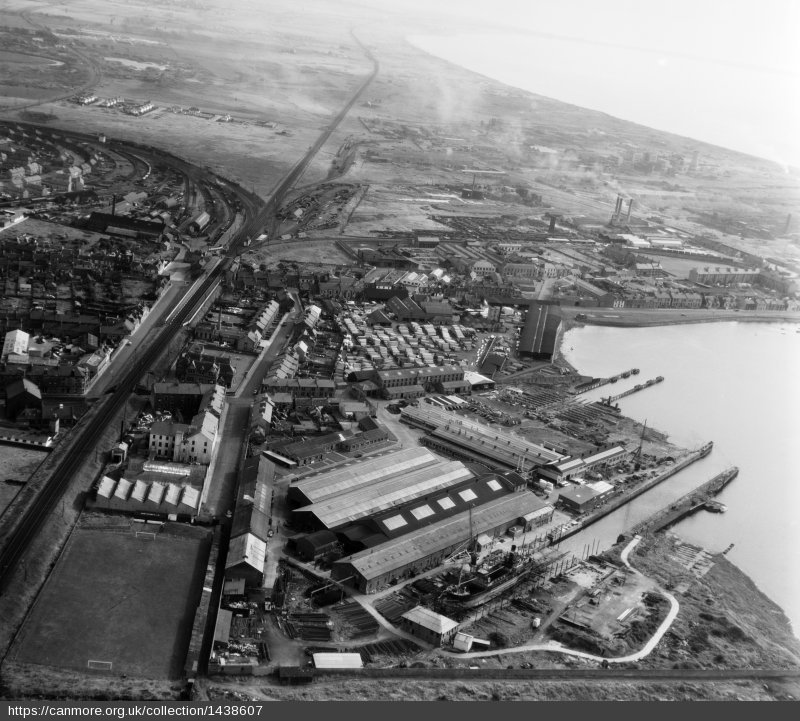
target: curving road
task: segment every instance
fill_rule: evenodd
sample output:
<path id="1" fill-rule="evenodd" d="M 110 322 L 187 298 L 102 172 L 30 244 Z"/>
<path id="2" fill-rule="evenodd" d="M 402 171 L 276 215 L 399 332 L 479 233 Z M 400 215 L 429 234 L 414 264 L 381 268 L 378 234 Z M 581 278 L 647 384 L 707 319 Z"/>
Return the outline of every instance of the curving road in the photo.
<path id="1" fill-rule="evenodd" d="M 102 75 L 100 68 L 89 56 L 76 48 L 71 47 L 66 49 L 80 60 L 90 70 L 90 77 L 83 85 L 73 88 L 67 93 L 53 96 L 12 106 L 5 106 L 0 108 L 1 112 L 24 110 L 46 104 L 66 100 L 94 88 L 100 82 Z M 20 16 L 33 27 L 40 30 L 50 32 L 47 27 L 32 20 L 29 12 L 21 12 Z M 49 59 L 54 59 L 44 55 L 40 55 Z"/>

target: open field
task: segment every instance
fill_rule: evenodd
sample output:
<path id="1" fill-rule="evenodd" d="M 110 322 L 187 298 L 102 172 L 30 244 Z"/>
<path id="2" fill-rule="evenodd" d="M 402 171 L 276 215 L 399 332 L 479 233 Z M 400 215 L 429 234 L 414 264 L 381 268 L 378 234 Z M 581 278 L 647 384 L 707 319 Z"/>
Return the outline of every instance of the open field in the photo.
<path id="1" fill-rule="evenodd" d="M 311 686 L 245 685 L 240 682 L 226 682 L 216 679 L 197 695 L 203 699 L 241 699 L 243 692 L 249 700 L 313 701 L 334 700 L 412 701 L 416 700 L 439 701 L 564 701 L 571 700 L 594 701 L 718 700 L 774 700 L 798 693 L 799 684 L 795 682 L 772 683 L 767 690 L 760 681 L 693 681 L 679 680 L 671 682 L 601 680 L 592 682 L 566 678 L 560 681 L 487 681 L 475 679 L 456 681 L 429 681 L 402 679 L 375 679 L 329 678 L 316 681 Z"/>
<path id="2" fill-rule="evenodd" d="M 87 671 L 89 660 L 113 663 L 110 673 L 149 678 L 176 678 L 181 675 L 208 551 L 207 541 L 199 537 L 175 537 L 161 532 L 154 541 L 147 537 L 137 537 L 132 531 L 111 533 L 77 528 L 24 625 L 8 657 L 14 661 Z"/>
<path id="3" fill-rule="evenodd" d="M 0 482 L 0 519 L 7 507 L 20 490 L 20 485 L 6 483 L 5 479 L 17 479 L 25 482 L 47 456 L 47 452 L 34 449 L 0 444 L 0 468 L 2 468 L 2 478 Z"/>
<path id="4" fill-rule="evenodd" d="M 336 247 L 333 240 L 299 240 L 270 243 L 266 246 L 248 252 L 242 256 L 242 260 L 256 264 L 266 263 L 268 267 L 276 267 L 280 261 L 295 262 L 305 267 L 312 266 L 316 263 L 349 265 L 353 263 L 352 259 Z"/>

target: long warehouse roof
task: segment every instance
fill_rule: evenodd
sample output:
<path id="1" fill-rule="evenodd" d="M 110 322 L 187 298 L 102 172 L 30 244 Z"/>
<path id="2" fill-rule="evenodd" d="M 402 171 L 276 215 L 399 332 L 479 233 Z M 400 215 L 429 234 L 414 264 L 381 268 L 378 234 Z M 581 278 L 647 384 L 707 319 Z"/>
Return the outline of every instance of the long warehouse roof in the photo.
<path id="1" fill-rule="evenodd" d="M 296 512 L 311 512 L 326 528 L 335 528 L 342 525 L 374 514 L 437 491 L 444 489 L 473 478 L 473 474 L 460 461 L 449 461 L 381 480 L 364 487 L 360 487 L 338 496 L 300 508 Z"/>
<path id="2" fill-rule="evenodd" d="M 292 483 L 290 487 L 299 491 L 312 503 L 318 503 L 326 499 L 372 483 L 377 480 L 383 479 L 410 472 L 439 462 L 440 458 L 425 448 L 414 447 L 375 458 L 353 463 L 343 467 L 302 478 Z"/>
<path id="3" fill-rule="evenodd" d="M 337 564 L 349 564 L 367 580 L 379 577 L 462 542 L 468 542 L 470 535 L 469 511 L 467 511 L 413 533 L 401 536 L 388 542 L 339 560 Z M 548 505 L 529 490 L 500 497 L 472 510 L 472 534 L 477 535 L 492 530 L 503 524 L 524 516 Z"/>
<path id="4" fill-rule="evenodd" d="M 409 406 L 402 410 L 402 416 L 407 420 L 439 430 L 445 430 L 456 435 L 461 434 L 464 444 L 468 445 L 478 452 L 482 451 L 481 441 L 491 446 L 502 447 L 521 455 L 527 455 L 531 461 L 536 460 L 541 463 L 561 462 L 565 457 L 564 455 L 529 441 L 515 433 L 486 425 L 460 414 L 428 405 L 424 407 L 421 405 L 417 407 Z"/>

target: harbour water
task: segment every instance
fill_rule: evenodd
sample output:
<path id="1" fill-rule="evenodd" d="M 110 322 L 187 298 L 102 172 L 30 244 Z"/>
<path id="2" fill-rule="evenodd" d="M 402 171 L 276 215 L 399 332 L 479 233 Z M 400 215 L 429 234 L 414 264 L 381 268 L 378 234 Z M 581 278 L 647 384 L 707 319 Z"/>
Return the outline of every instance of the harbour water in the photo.
<path id="1" fill-rule="evenodd" d="M 622 413 L 668 434 L 673 443 L 695 449 L 710 439 L 714 441 L 713 453 L 588 529 L 579 537 L 577 551 L 596 540 L 598 546 L 607 547 L 620 533 L 731 465 L 740 467 L 740 475 L 717 498 L 729 508 L 725 514 L 698 513 L 672 529 L 687 541 L 719 553 L 734 543 L 728 555 L 771 598 L 785 610 L 797 634 L 800 630 L 800 471 L 797 441 L 800 434 L 800 379 L 796 373 L 800 359 L 800 331 L 792 324 L 717 323 L 644 328 L 581 327 L 566 332 L 562 344 L 563 355 L 579 372 L 597 377 L 609 377 L 634 366 L 640 368 L 640 375 L 592 390 L 583 397 L 593 400 L 625 390 L 643 379 L 663 375 L 664 382 L 618 401 Z"/>

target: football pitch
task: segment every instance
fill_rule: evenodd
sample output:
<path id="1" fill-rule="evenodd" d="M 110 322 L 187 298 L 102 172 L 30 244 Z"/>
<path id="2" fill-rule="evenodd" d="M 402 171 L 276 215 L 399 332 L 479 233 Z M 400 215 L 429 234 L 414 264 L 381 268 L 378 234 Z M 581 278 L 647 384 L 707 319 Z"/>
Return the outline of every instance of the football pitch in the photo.
<path id="1" fill-rule="evenodd" d="M 179 538 L 166 534 L 111 533 L 98 530 L 76 529 L 17 637 L 11 657 L 20 662 L 146 678 L 173 679 L 181 677 L 195 612 L 199 600 L 210 543 L 207 538 Z"/>

